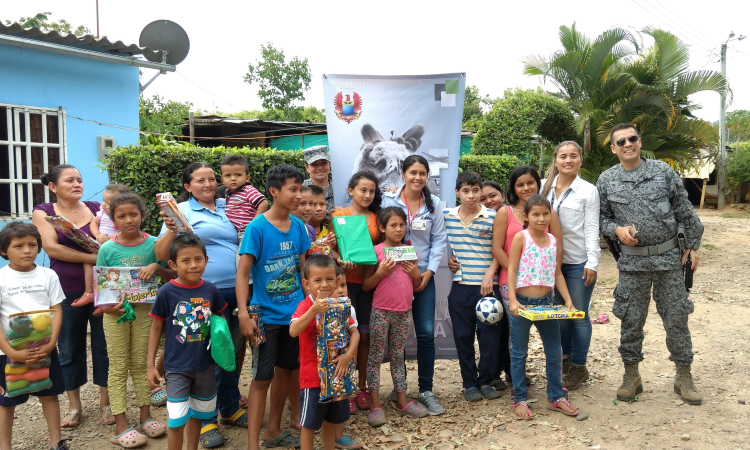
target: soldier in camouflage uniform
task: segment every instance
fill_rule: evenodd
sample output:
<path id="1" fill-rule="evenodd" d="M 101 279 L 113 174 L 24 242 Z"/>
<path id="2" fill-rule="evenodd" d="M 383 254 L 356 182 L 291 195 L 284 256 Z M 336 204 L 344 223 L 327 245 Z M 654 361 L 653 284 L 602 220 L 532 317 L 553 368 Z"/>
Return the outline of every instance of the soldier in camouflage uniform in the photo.
<path id="1" fill-rule="evenodd" d="M 641 140 L 632 124 L 619 124 L 610 133 L 611 150 L 618 156 L 621 163 L 600 174 L 597 185 L 601 200 L 600 225 L 601 233 L 620 242 L 622 254 L 618 262 L 619 282 L 614 291 L 615 302 L 612 313 L 621 320 L 621 339 L 619 349 L 625 368 L 623 382 L 617 392 L 617 399 L 631 402 L 643 389 L 637 366 L 642 359 L 643 327 L 646 321 L 653 285 L 653 297 L 667 335 L 666 342 L 672 360 L 676 365 L 675 391 L 688 404 L 701 404 L 702 398 L 693 386 L 690 368 L 693 358 L 691 336 L 688 326 L 688 316 L 695 310 L 684 283 L 682 266 L 689 253 L 695 270 L 699 259 L 696 250 L 700 245 L 703 227 L 676 172 L 664 162 L 644 159 L 640 157 Z M 676 239 L 678 223 L 685 227 L 687 249 L 682 256 Z M 631 236 L 630 225 L 637 230 L 636 236 Z"/>

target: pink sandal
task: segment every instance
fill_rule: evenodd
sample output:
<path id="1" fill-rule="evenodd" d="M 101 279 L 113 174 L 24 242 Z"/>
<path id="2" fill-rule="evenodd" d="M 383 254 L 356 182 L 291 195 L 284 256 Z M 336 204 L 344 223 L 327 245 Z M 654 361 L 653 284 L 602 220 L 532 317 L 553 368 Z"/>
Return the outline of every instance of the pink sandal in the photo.
<path id="1" fill-rule="evenodd" d="M 569 402 L 567 398 L 561 398 L 554 402 L 548 403 L 548 409 L 563 413 L 568 416 L 573 416 L 573 417 L 577 416 L 580 412 L 573 406 Z M 568 412 L 558 406 L 558 405 L 561 402 L 565 404 L 573 411 Z"/>
<path id="2" fill-rule="evenodd" d="M 109 440 L 114 444 L 119 445 L 123 448 L 137 448 L 146 445 L 148 441 L 147 437 L 139 433 L 133 428 L 130 428 L 118 436 L 114 436 Z"/>
<path id="3" fill-rule="evenodd" d="M 371 402 L 369 393 L 365 390 L 361 389 L 359 394 L 357 395 L 356 400 L 357 406 L 362 410 L 369 410 L 371 406 Z"/>
<path id="4" fill-rule="evenodd" d="M 517 403 L 513 402 L 513 412 L 515 417 L 521 420 L 530 420 L 534 418 L 534 416 L 530 409 L 528 408 L 528 404 L 526 401 L 522 401 Z M 526 409 L 527 416 L 523 417 L 519 415 L 516 411 L 517 406 L 522 406 Z"/>
<path id="5" fill-rule="evenodd" d="M 167 430 L 165 426 L 154 419 L 150 419 L 139 425 L 147 437 L 155 438 L 163 435 Z"/>
<path id="6" fill-rule="evenodd" d="M 81 297 L 72 302 L 71 306 L 76 307 L 81 307 L 93 302 L 94 300 L 93 294 L 88 292 L 85 292 Z"/>

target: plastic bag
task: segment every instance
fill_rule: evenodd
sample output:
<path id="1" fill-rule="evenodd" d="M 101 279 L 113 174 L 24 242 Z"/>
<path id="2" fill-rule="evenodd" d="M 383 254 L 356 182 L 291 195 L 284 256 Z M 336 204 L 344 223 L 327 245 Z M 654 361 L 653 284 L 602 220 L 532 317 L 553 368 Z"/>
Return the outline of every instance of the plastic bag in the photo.
<path id="1" fill-rule="evenodd" d="M 377 264 L 377 259 L 367 225 L 365 216 L 343 216 L 331 218 L 340 252 L 341 259 L 359 265 L 373 265 Z"/>
<path id="2" fill-rule="evenodd" d="M 228 324 L 225 318 L 220 315 L 216 314 L 211 316 L 210 321 L 210 347 L 211 355 L 215 362 L 224 370 L 231 372 L 236 369 L 235 358 L 235 351 L 231 335 Z"/>
<path id="3" fill-rule="evenodd" d="M 52 320 L 56 310 L 41 310 L 9 315 L 9 329 L 5 332 L 11 347 L 17 350 L 40 347 L 49 343 L 52 332 L 51 327 Z M 28 364 L 15 361 L 9 358 L 9 362 L 5 367 L 6 391 L 4 395 L 11 397 L 37 392 L 51 387 L 52 383 L 49 377 L 49 368 L 52 360 L 49 355 L 42 361 Z"/>

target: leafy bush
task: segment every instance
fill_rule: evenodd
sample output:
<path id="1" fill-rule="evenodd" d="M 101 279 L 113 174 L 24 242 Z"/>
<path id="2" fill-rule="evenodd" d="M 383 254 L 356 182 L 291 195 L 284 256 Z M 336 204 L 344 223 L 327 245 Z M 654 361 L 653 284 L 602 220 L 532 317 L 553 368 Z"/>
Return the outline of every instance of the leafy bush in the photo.
<path id="1" fill-rule="evenodd" d="M 155 195 L 160 192 L 171 192 L 176 196 L 182 193 L 182 174 L 185 167 L 194 162 L 203 161 L 215 168 L 218 177 L 220 173 L 220 162 L 225 155 L 235 153 L 243 155 L 248 161 L 251 184 L 266 195 L 266 173 L 271 167 L 283 163 L 291 164 L 305 173 L 302 151 L 280 151 L 264 148 L 244 148 L 224 147 L 204 148 L 187 145 L 177 146 L 160 145 L 119 147 L 110 153 L 101 166 L 108 170 L 112 181 L 127 185 L 142 196 L 147 206 L 147 216 L 143 226 L 144 231 L 154 235 L 158 234 L 161 226 L 158 209 L 155 203 Z M 516 165 L 521 163 L 517 158 L 509 155 L 494 156 L 469 154 L 459 157 L 459 170 L 473 170 L 480 174 L 483 180 L 494 180 L 502 185 L 506 185 L 510 170 Z"/>
<path id="2" fill-rule="evenodd" d="M 735 151 L 735 155 L 727 161 L 727 175 L 735 179 L 737 183 L 750 183 L 750 148 L 745 148 L 741 145 L 739 151 Z"/>
<path id="3" fill-rule="evenodd" d="M 574 118 L 566 103 L 542 91 L 515 89 L 517 90 L 505 90 L 504 97 L 495 101 L 490 112 L 485 115 L 473 143 L 473 154 L 496 155 L 511 154 L 522 158 L 532 152 L 538 152 L 538 144 L 531 144 L 532 136 L 537 135 L 554 146 L 562 141 L 573 139 L 575 134 L 572 128 Z"/>

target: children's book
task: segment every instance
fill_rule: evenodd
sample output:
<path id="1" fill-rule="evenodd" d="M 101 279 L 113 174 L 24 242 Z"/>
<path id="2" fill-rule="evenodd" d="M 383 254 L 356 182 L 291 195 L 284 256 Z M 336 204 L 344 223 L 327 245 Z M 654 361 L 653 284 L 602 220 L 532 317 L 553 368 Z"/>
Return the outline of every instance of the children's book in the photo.
<path id="1" fill-rule="evenodd" d="M 156 194 L 156 199 L 157 205 L 167 216 L 174 220 L 177 227 L 177 232 L 194 232 L 189 222 L 186 217 L 179 208 L 178 204 L 170 192 L 165 192 Z"/>
<path id="2" fill-rule="evenodd" d="M 157 277 L 155 274 L 150 280 L 142 280 L 137 276 L 143 267 L 116 267 L 94 266 L 93 271 L 94 281 L 95 287 L 94 291 L 95 305 L 100 306 L 113 305 L 119 303 L 122 298 L 131 304 L 152 303 L 155 301 L 158 285 Z"/>
<path id="3" fill-rule="evenodd" d="M 54 228 L 73 241 L 87 252 L 90 253 L 97 253 L 101 245 L 97 241 L 87 234 L 66 218 L 60 215 L 55 215 L 53 216 L 46 216 L 45 220 L 54 226 Z"/>

